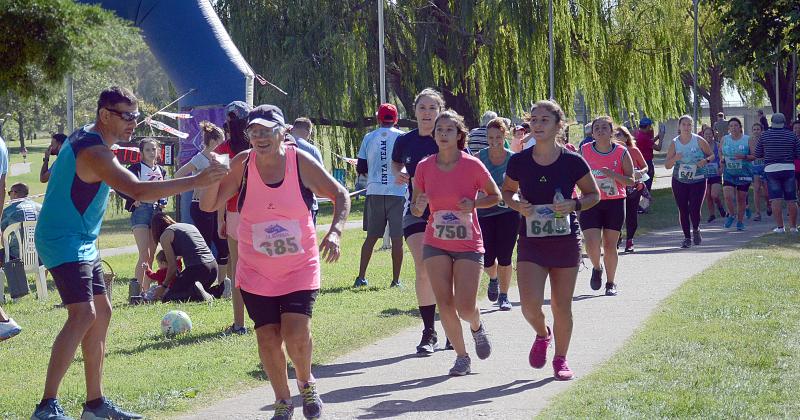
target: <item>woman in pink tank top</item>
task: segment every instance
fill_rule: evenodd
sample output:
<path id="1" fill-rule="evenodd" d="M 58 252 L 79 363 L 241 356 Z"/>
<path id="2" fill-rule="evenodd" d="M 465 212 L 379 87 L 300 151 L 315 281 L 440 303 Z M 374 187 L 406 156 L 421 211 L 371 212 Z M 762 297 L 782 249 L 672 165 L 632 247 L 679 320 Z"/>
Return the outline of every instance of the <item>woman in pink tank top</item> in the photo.
<path id="1" fill-rule="evenodd" d="M 311 370 L 311 318 L 313 306 L 320 287 L 320 258 L 332 263 L 340 257 L 340 235 L 350 208 L 348 192 L 328 174 L 311 156 L 283 142 L 286 132 L 282 111 L 273 105 L 262 105 L 249 112 L 247 133 L 253 148 L 238 154 L 231 162 L 231 171 L 217 186 L 209 188 L 201 194 L 201 209 L 219 208 L 237 192 L 241 192 L 238 204 L 240 216 L 238 231 L 238 258 L 236 280 L 249 315 L 254 322 L 260 357 L 276 397 L 275 416 L 288 416 L 294 409 L 288 384 L 285 355 L 281 347 L 284 343 L 296 371 L 297 383 L 302 398 L 304 414 L 309 418 L 319 418 L 323 406 Z M 334 217 L 330 228 L 318 247 L 311 215 L 311 193 L 334 201 Z"/>
<path id="2" fill-rule="evenodd" d="M 437 116 L 434 125 L 434 136 L 439 152 L 422 160 L 417 167 L 414 180 L 414 188 L 410 210 L 414 216 L 421 217 L 426 208 L 430 205 L 430 214 L 426 226 L 422 257 L 439 309 L 442 324 L 457 356 L 454 366 L 449 372 L 451 376 L 461 376 L 471 373 L 471 361 L 465 346 L 460 318 L 468 322 L 473 336 L 477 356 L 484 360 L 491 354 L 491 346 L 476 303 L 483 261 L 484 248 L 476 208 L 489 208 L 499 203 L 499 190 L 488 171 L 480 160 L 462 151 L 468 133 L 461 116 L 452 111 L 444 111 Z M 478 191 L 486 193 L 478 199 Z"/>
<path id="3" fill-rule="evenodd" d="M 606 274 L 605 295 L 614 297 L 617 293 L 615 275 L 618 262 L 617 245 L 625 218 L 625 210 L 626 186 L 634 186 L 633 163 L 630 154 L 624 146 L 612 142 L 613 120 L 609 117 L 603 116 L 595 119 L 592 123 L 592 135 L 595 141 L 584 145 L 581 149 L 581 153 L 588 164 L 600 190 L 601 200 L 597 205 L 580 213 L 579 219 L 584 235 L 586 251 L 591 261 L 593 267 L 590 286 L 594 291 L 601 288 L 604 269 Z M 601 263 L 601 246 L 604 266 Z"/>

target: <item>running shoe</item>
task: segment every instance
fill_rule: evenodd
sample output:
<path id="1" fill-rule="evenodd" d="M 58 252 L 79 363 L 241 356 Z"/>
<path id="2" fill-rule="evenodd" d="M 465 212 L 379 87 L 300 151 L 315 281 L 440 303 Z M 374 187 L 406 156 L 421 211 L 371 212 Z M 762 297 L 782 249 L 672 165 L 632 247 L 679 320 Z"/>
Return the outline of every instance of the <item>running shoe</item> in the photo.
<path id="1" fill-rule="evenodd" d="M 449 340 L 449 338 L 446 338 L 446 342 L 444 347 L 443 350 L 454 350 L 454 348 Z"/>
<path id="2" fill-rule="evenodd" d="M 48 399 L 44 404 L 40 404 L 35 407 L 35 410 L 30 419 L 33 420 L 73 420 L 72 418 L 66 415 L 66 413 L 59 403 L 57 399 Z"/>
<path id="3" fill-rule="evenodd" d="M 606 282 L 605 287 L 605 296 L 617 296 L 618 292 L 615 283 L 610 283 Z"/>
<path id="4" fill-rule="evenodd" d="M 354 282 L 353 287 L 365 287 L 368 285 L 368 281 L 365 278 L 357 277 Z"/>
<path id="5" fill-rule="evenodd" d="M 13 337 L 19 334 L 23 330 L 13 319 L 9 318 L 7 322 L 0 322 L 0 341 L 2 341 Z"/>
<path id="6" fill-rule="evenodd" d="M 737 222 L 736 229 L 738 231 L 743 231 L 745 230 L 745 226 L 743 222 Z"/>
<path id="7" fill-rule="evenodd" d="M 272 420 L 288 420 L 292 419 L 294 410 L 294 406 L 291 400 L 279 400 L 275 402 L 274 407 L 275 410 L 273 415 Z"/>
<path id="8" fill-rule="evenodd" d="M 716 217 L 713 213 L 712 216 L 711 214 L 707 220 L 707 223 L 712 223 L 715 219 L 716 221 Z"/>
<path id="9" fill-rule="evenodd" d="M 547 328 L 547 337 L 541 337 L 537 335 L 529 353 L 529 362 L 530 366 L 536 369 L 542 368 L 546 363 L 547 349 L 549 348 L 552 337 L 552 332 L 549 326 Z"/>
<path id="10" fill-rule="evenodd" d="M 798 233 L 798 228 L 796 227 L 792 227 L 790 230 L 791 233 Z"/>
<path id="11" fill-rule="evenodd" d="M 735 222 L 735 218 L 732 216 L 728 216 L 724 225 L 725 228 L 730 228 L 733 224 Z"/>
<path id="12" fill-rule="evenodd" d="M 85 403 L 81 418 L 81 420 L 93 420 L 108 419 L 123 420 L 142 419 L 143 417 L 138 414 L 124 411 L 105 397 L 101 397 L 102 401 L 100 406 L 95 408 L 89 408 Z"/>
<path id="13" fill-rule="evenodd" d="M 221 297 L 225 299 L 231 299 L 232 297 L 232 283 L 231 279 L 226 277 L 223 282 L 223 291 Z"/>
<path id="14" fill-rule="evenodd" d="M 224 335 L 231 335 L 235 334 L 240 335 L 244 335 L 248 333 L 248 329 L 244 326 L 238 326 L 235 324 L 233 324 L 228 327 L 224 330 Z"/>
<path id="15" fill-rule="evenodd" d="M 553 358 L 552 364 L 554 372 L 554 377 L 556 380 L 565 381 L 573 379 L 574 373 L 569 367 L 567 363 L 566 357 L 562 356 L 557 356 Z"/>
<path id="16" fill-rule="evenodd" d="M 436 331 L 433 329 L 425 329 L 423 331 L 421 340 L 419 344 L 416 348 L 418 356 L 429 356 L 435 352 L 437 345 L 438 340 Z"/>
<path id="17" fill-rule="evenodd" d="M 786 232 L 784 227 L 777 227 L 772 230 L 773 233 L 786 233 Z"/>
<path id="18" fill-rule="evenodd" d="M 486 359 L 491 355 L 492 347 L 487 334 L 485 327 L 482 322 L 478 331 L 471 331 L 475 343 L 475 347 L 476 355 L 482 360 Z"/>
<path id="19" fill-rule="evenodd" d="M 719 207 L 718 210 L 720 214 L 720 217 L 728 217 L 728 215 L 724 208 L 723 207 Z"/>
<path id="20" fill-rule="evenodd" d="M 590 286 L 592 290 L 599 290 L 602 285 L 602 280 L 603 268 L 592 268 L 592 274 L 590 282 Z"/>
<path id="21" fill-rule="evenodd" d="M 634 248 L 634 244 L 632 239 L 627 239 L 626 241 L 626 245 L 624 251 L 626 253 L 633 253 L 635 252 Z"/>
<path id="22" fill-rule="evenodd" d="M 696 245 L 700 245 L 702 241 L 700 230 L 699 229 L 693 231 L 693 244 Z"/>
<path id="23" fill-rule="evenodd" d="M 687 249 L 685 248 L 691 248 L 692 244 L 692 239 L 690 238 L 685 238 L 682 243 L 681 248 Z"/>
<path id="24" fill-rule="evenodd" d="M 499 281 L 496 279 L 490 279 L 489 282 L 487 292 L 487 296 L 490 301 L 493 302 L 497 301 L 499 293 Z"/>
<path id="25" fill-rule="evenodd" d="M 316 390 L 315 382 L 307 382 L 300 390 L 303 407 L 303 414 L 306 419 L 317 419 L 321 417 L 323 402 Z"/>
<path id="26" fill-rule="evenodd" d="M 390 284 L 390 288 L 396 288 L 394 287 L 401 288 L 402 288 L 402 285 L 399 279 L 397 280 L 392 280 L 392 282 Z"/>
<path id="27" fill-rule="evenodd" d="M 456 360 L 453 367 L 449 371 L 449 376 L 465 376 L 471 372 L 471 361 L 468 355 L 463 356 L 457 356 Z"/>
<path id="28" fill-rule="evenodd" d="M 745 210 L 745 216 L 748 220 L 749 219 L 752 217 L 752 212 L 750 208 L 748 206 Z"/>
<path id="29" fill-rule="evenodd" d="M 499 309 L 502 311 L 509 311 L 513 308 L 508 298 L 507 294 L 504 293 L 500 293 L 499 296 L 498 301 Z"/>
<path id="30" fill-rule="evenodd" d="M 761 214 L 759 211 L 753 218 L 752 220 L 756 222 L 760 222 L 761 220 Z"/>

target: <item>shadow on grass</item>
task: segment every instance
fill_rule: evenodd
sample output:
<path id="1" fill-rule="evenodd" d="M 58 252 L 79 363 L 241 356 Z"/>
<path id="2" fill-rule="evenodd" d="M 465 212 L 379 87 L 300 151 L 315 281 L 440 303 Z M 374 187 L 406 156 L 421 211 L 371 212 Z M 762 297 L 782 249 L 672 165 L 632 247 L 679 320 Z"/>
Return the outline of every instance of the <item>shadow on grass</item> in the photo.
<path id="1" fill-rule="evenodd" d="M 151 342 L 142 344 L 132 348 L 114 350 L 111 354 L 131 355 L 151 350 L 170 349 L 188 345 L 192 345 L 223 338 L 222 332 L 208 332 L 201 334 L 194 334 L 184 335 L 172 338 L 168 338 L 158 335 L 152 335 L 150 338 Z"/>
<path id="2" fill-rule="evenodd" d="M 381 311 L 379 315 L 383 317 L 395 316 L 400 315 L 410 316 L 416 318 L 420 318 L 419 312 L 419 308 L 408 309 L 404 310 L 396 308 L 389 308 Z"/>
<path id="3" fill-rule="evenodd" d="M 517 380 L 506 384 L 474 391 L 456 392 L 428 397 L 416 401 L 404 400 L 384 400 L 369 408 L 367 413 L 357 417 L 361 419 L 370 419 L 394 417 L 409 413 L 432 412 L 441 412 L 479 405 L 491 404 L 493 399 L 516 394 L 541 387 L 553 381 L 553 377 L 535 381 Z M 345 401 L 368 398 L 384 397 L 395 391 L 433 385 L 446 381 L 449 376 L 441 376 L 408 381 L 404 381 L 392 384 L 357 387 L 337 391 L 323 396 L 323 400 L 340 401 Z"/>

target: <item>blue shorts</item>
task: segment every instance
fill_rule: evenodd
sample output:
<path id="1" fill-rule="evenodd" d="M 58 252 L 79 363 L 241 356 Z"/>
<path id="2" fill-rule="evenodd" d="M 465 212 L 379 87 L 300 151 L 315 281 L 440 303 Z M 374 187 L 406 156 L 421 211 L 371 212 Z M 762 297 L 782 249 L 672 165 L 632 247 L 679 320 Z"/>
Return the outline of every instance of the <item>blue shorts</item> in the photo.
<path id="1" fill-rule="evenodd" d="M 139 206 L 135 208 L 131 215 L 130 222 L 131 228 L 150 228 L 151 220 L 156 211 L 154 204 L 143 203 Z"/>
<path id="2" fill-rule="evenodd" d="M 797 194 L 794 170 L 782 170 L 784 171 L 766 172 L 768 188 L 768 195 L 770 200 L 781 199 L 788 201 L 795 201 L 797 198 Z"/>
<path id="3" fill-rule="evenodd" d="M 94 296 L 106 294 L 106 289 L 100 258 L 93 261 L 82 261 L 65 263 L 49 269 L 57 289 L 64 305 L 93 301 Z"/>

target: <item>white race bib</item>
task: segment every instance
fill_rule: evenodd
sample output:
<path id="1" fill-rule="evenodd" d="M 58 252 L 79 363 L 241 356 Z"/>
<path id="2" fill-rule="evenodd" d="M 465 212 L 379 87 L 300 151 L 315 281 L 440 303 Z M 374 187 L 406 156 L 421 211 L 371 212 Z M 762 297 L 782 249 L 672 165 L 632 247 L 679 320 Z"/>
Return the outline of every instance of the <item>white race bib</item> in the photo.
<path id="1" fill-rule="evenodd" d="M 302 232 L 298 220 L 277 220 L 252 225 L 252 238 L 253 248 L 260 253 L 273 257 L 282 257 L 292 255 L 302 254 L 305 252 L 302 246 Z"/>
<path id="2" fill-rule="evenodd" d="M 679 169 L 679 179 L 687 181 L 690 180 L 696 180 L 704 178 L 703 176 L 697 173 L 697 169 L 698 169 L 696 164 L 680 164 Z"/>
<path id="3" fill-rule="evenodd" d="M 742 168 L 742 161 L 734 160 L 730 160 L 726 161 L 726 168 L 730 170 L 741 170 Z"/>
<path id="4" fill-rule="evenodd" d="M 598 186 L 601 191 L 605 192 L 606 195 L 612 196 L 617 195 L 618 192 L 616 183 L 613 178 L 605 177 L 597 177 Z"/>
<path id="5" fill-rule="evenodd" d="M 526 228 L 526 237 L 538 237 L 561 236 L 569 234 L 571 230 L 565 215 L 564 223 L 567 225 L 563 232 L 558 232 L 555 215 L 557 213 L 552 209 L 552 205 L 534 205 L 532 214 L 525 218 Z"/>
<path id="6" fill-rule="evenodd" d="M 433 236 L 438 239 L 445 240 L 472 240 L 473 236 L 472 215 L 473 214 L 448 210 L 440 210 L 433 213 Z"/>

